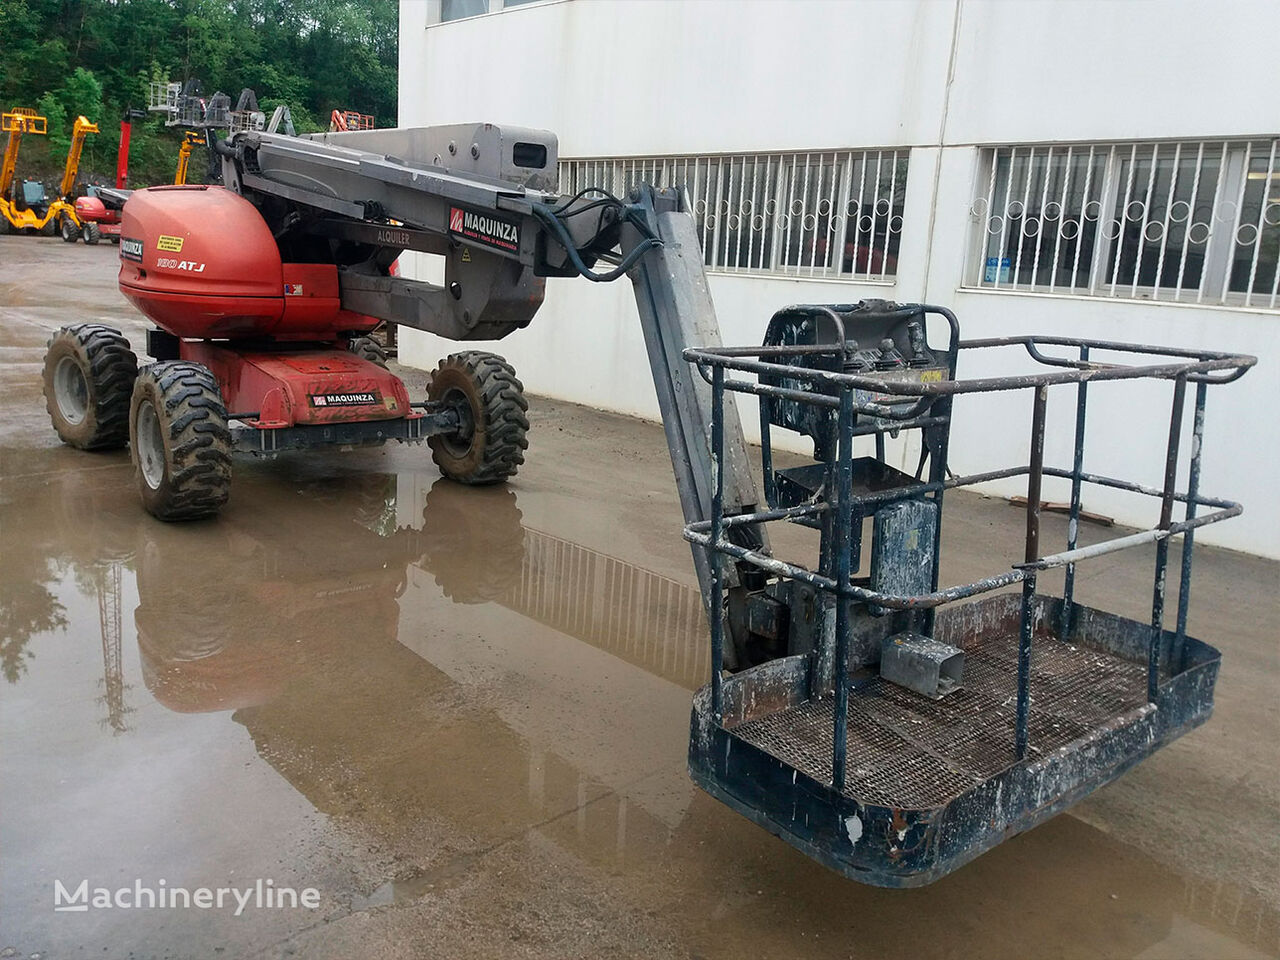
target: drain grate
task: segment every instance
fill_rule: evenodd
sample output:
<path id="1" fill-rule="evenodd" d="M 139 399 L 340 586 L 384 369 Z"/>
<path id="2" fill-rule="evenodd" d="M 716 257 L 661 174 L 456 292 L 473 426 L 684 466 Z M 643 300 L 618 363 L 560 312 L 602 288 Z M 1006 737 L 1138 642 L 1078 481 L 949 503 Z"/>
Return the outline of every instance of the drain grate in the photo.
<path id="1" fill-rule="evenodd" d="M 966 649 L 964 689 L 936 702 L 879 679 L 850 692 L 848 713 L 848 757 L 845 795 L 865 803 L 912 808 L 939 806 L 1012 765 L 1016 703 L 1017 636 L 990 637 Z M 1029 741 L 1031 758 L 1071 743 L 1146 702 L 1146 666 L 1097 650 L 1050 639 L 1038 639 L 1033 647 Z M 831 782 L 833 698 L 802 704 L 736 725 L 732 733 L 821 782 Z"/>

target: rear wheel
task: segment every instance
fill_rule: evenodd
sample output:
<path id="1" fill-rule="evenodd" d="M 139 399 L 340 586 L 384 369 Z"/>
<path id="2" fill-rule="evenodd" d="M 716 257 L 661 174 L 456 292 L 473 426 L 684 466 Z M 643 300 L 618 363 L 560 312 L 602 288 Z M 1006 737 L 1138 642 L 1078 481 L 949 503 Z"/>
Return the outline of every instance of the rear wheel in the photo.
<path id="1" fill-rule="evenodd" d="M 74 243 L 80 236 L 80 228 L 75 221 L 68 215 L 63 215 L 59 221 L 59 225 L 62 238 L 69 243 Z"/>
<path id="2" fill-rule="evenodd" d="M 129 401 L 137 371 L 137 361 L 126 340 L 116 329 L 99 324 L 85 323 L 62 328 L 49 340 L 44 363 L 43 386 L 47 409 L 55 430 L 63 441 L 77 448 L 89 450 L 122 447 L 129 438 Z"/>
<path id="3" fill-rule="evenodd" d="M 12 223 L 0 212 L 0 235 L 7 235 L 13 231 Z"/>
<path id="4" fill-rule="evenodd" d="M 54 218 L 50 218 L 47 222 L 40 227 L 39 232 L 41 236 L 52 237 L 56 235 L 58 230 L 58 225 Z"/>
<path id="5" fill-rule="evenodd" d="M 373 337 L 361 336 L 348 341 L 348 350 L 363 359 L 368 360 L 380 366 L 385 368 L 387 364 L 387 355 L 385 350 Z"/>
<path id="6" fill-rule="evenodd" d="M 458 412 L 460 423 L 456 431 L 431 437 L 429 441 L 434 461 L 444 476 L 462 483 L 478 485 L 502 482 L 516 474 L 528 444 L 526 436 L 529 426 L 526 414 L 528 404 L 513 368 L 500 356 L 482 351 L 469 351 L 451 355 L 440 361 L 428 386 L 429 401 L 446 403 Z"/>
<path id="7" fill-rule="evenodd" d="M 96 245 L 100 239 L 101 233 L 99 224 L 95 222 L 88 222 L 83 225 L 82 234 L 85 243 L 89 245 Z"/>
<path id="8" fill-rule="evenodd" d="M 198 519 L 215 515 L 228 500 L 231 478 L 230 439 L 226 411 L 216 379 L 204 365 L 185 361 L 160 361 L 143 368 L 135 382 L 129 416 L 130 440 L 140 494 L 145 508 L 157 518 L 168 521 Z"/>

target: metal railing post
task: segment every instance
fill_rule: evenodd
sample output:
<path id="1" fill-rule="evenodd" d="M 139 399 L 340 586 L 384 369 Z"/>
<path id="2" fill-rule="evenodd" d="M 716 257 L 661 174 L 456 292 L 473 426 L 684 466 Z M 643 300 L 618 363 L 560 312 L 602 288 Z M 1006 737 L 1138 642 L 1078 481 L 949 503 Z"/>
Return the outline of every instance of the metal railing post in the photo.
<path id="1" fill-rule="evenodd" d="M 1169 540 L 1167 536 L 1160 539 L 1157 544 L 1151 620 L 1151 634 L 1148 662 L 1148 702 L 1155 703 L 1158 696 L 1160 652 L 1166 589 Z M 1174 388 L 1160 518 L 1158 528 L 1166 531 L 1171 525 L 1176 483 L 1180 439 L 1187 381 L 1184 373 L 1176 378 Z"/>
<path id="2" fill-rule="evenodd" d="M 1030 572 L 1023 581 L 1018 652 L 1018 685 L 1016 711 L 1015 744 L 1015 755 L 1018 760 L 1024 759 L 1027 753 L 1029 736 L 1030 680 L 1033 622 L 1033 611 L 1036 588 L 1036 573 Z"/>
<path id="3" fill-rule="evenodd" d="M 715 722 L 720 725 L 723 721 L 722 686 L 724 625 L 724 601 L 723 574 L 719 546 L 723 531 L 723 490 L 724 484 L 723 445 L 724 367 L 715 364 L 712 370 L 711 458 L 713 490 L 711 509 L 711 528 L 708 549 L 711 583 L 711 599 L 710 606 L 712 711 Z"/>
<path id="4" fill-rule="evenodd" d="M 850 639 L 850 629 L 847 591 L 851 572 L 852 462 L 853 391 L 846 387 L 841 390 L 838 425 L 837 507 L 833 535 L 834 579 L 838 589 L 836 595 L 836 643 L 834 691 L 835 695 L 833 739 L 832 782 L 835 789 L 844 790 L 847 749 L 848 669 Z"/>
<path id="5" fill-rule="evenodd" d="M 1023 562 L 1030 563 L 1039 558 L 1040 521 L 1044 456 L 1044 438 L 1048 389 L 1047 384 L 1036 388 L 1033 410 L 1028 480 L 1025 554 Z"/>
<path id="6" fill-rule="evenodd" d="M 1067 548 L 1068 552 L 1078 546 L 1078 531 L 1081 506 L 1081 496 L 1088 385 L 1086 381 L 1081 381 L 1077 388 L 1077 402 Z M 1065 570 L 1063 597 L 1059 634 L 1062 639 L 1066 638 L 1071 626 L 1074 601 L 1075 573 L 1075 563 L 1068 563 Z M 1082 345 L 1079 352 L 1081 363 L 1086 363 L 1089 358 L 1089 346 Z"/>
<path id="7" fill-rule="evenodd" d="M 772 506 L 777 502 L 776 481 L 773 468 L 771 437 L 773 398 L 762 394 L 758 399 L 760 423 L 762 476 L 766 504 Z"/>
<path id="8" fill-rule="evenodd" d="M 1176 631 L 1171 663 L 1178 672 L 1185 668 L 1185 643 L 1191 580 L 1194 539 L 1194 529 L 1187 531 L 1183 536 Z M 1192 441 L 1185 520 L 1193 520 L 1196 515 L 1200 476 L 1203 435 L 1208 384 L 1202 380 L 1197 383 L 1194 413 Z"/>
<path id="9" fill-rule="evenodd" d="M 1033 409 L 1028 479 L 1026 531 L 1024 562 L 1031 563 L 1039 559 L 1040 519 L 1044 454 L 1044 437 L 1047 407 L 1048 385 L 1043 385 L 1036 388 Z M 1029 735 L 1030 677 L 1032 651 L 1033 611 L 1036 589 L 1036 574 L 1029 571 L 1023 582 L 1019 636 L 1017 708 L 1015 735 L 1015 753 L 1018 760 L 1024 759 L 1027 751 Z"/>

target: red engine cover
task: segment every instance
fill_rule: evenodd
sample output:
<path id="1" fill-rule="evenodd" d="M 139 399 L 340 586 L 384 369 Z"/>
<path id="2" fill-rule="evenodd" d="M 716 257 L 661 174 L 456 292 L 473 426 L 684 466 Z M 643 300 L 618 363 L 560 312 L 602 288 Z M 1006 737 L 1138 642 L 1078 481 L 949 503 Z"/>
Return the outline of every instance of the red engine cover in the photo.
<path id="1" fill-rule="evenodd" d="M 77 198 L 74 202 L 75 215 L 82 223 L 94 222 L 99 225 L 100 232 L 103 236 L 118 237 L 120 233 L 120 219 L 118 211 L 106 207 L 100 199 L 96 197 L 85 196 Z"/>
<path id="2" fill-rule="evenodd" d="M 232 191 L 210 186 L 164 186 L 134 191 L 124 206 L 121 233 L 119 286 L 124 295 L 160 327 L 180 337 L 194 339 L 274 338 L 284 340 L 331 340 L 344 331 L 372 329 L 377 320 L 341 310 L 336 267 L 331 264 L 282 264 L 278 246 L 266 223 L 253 205 Z"/>
<path id="3" fill-rule="evenodd" d="M 75 199 L 74 204 L 75 215 L 82 222 L 86 221 L 99 222 L 109 219 L 109 212 L 101 200 L 96 197 L 85 196 Z"/>

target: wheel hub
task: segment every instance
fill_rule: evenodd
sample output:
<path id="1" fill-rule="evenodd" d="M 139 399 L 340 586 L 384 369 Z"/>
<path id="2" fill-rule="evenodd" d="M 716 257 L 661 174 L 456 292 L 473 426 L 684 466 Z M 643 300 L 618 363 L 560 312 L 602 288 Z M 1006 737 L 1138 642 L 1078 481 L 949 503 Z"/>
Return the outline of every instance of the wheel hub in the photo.
<path id="1" fill-rule="evenodd" d="M 458 419 L 458 429 L 440 437 L 453 456 L 464 457 L 470 451 L 475 433 L 475 418 L 470 399 L 465 392 L 457 388 L 449 388 L 441 399 L 448 407 L 454 411 Z"/>
<path id="2" fill-rule="evenodd" d="M 144 480 L 151 489 L 158 489 L 163 478 L 165 459 L 163 440 L 158 417 L 152 401 L 144 401 L 138 406 L 136 429 L 137 452 L 139 468 Z"/>
<path id="3" fill-rule="evenodd" d="M 54 373 L 54 389 L 56 402 L 61 415 L 70 425 L 77 425 L 84 421 L 88 407 L 88 390 L 87 383 L 79 363 L 73 357 L 65 356 L 59 362 Z"/>

